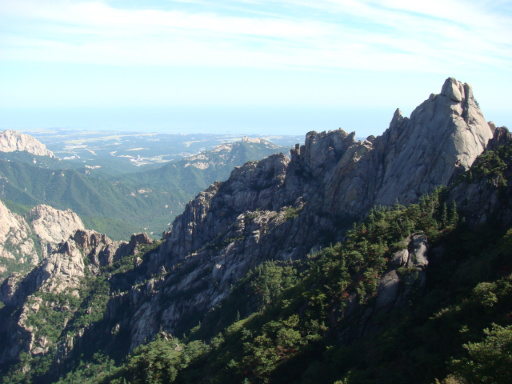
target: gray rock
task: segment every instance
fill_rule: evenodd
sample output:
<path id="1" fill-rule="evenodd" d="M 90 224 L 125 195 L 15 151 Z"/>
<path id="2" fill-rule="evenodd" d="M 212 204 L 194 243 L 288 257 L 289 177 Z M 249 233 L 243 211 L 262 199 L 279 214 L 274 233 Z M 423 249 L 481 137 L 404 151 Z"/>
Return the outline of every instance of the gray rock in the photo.
<path id="1" fill-rule="evenodd" d="M 34 155 L 41 156 L 46 156 L 51 158 L 55 158 L 54 154 L 46 148 L 46 146 L 31 136 L 24 134 L 19 133 L 11 130 L 7 130 L 0 133 L 0 152 L 4 152 L 25 151 Z"/>
<path id="2" fill-rule="evenodd" d="M 396 270 L 393 269 L 385 274 L 380 280 L 378 287 L 376 304 L 376 308 L 378 309 L 390 307 L 393 305 L 398 295 L 399 290 L 401 282 L 400 278 Z"/>
<path id="3" fill-rule="evenodd" d="M 391 258 L 390 263 L 392 266 L 397 268 L 406 265 L 409 259 L 409 251 L 406 249 L 402 249 L 402 250 L 395 252 Z"/>
<path id="4" fill-rule="evenodd" d="M 423 234 L 414 234 L 411 241 L 412 245 L 410 255 L 408 262 L 408 267 L 413 267 L 419 270 L 424 270 L 428 265 L 428 260 L 427 256 L 428 252 L 428 242 L 427 237 Z"/>
<path id="5" fill-rule="evenodd" d="M 228 295 L 232 286 L 252 268 L 268 259 L 286 260 L 306 257 L 309 251 L 342 239 L 354 221 L 362 220 L 372 206 L 417 202 L 419 197 L 440 185 L 445 185 L 470 166 L 491 139 L 493 130 L 483 117 L 469 85 L 447 78 L 440 95 L 432 95 L 406 118 L 397 110 L 383 136 L 355 142 L 355 134 L 339 130 L 319 133 L 308 132 L 304 146 L 295 146 L 289 159 L 283 155 L 275 155 L 258 162 L 250 162 L 234 170 L 227 181 L 214 184 L 193 199 L 164 235 L 164 241 L 159 248 L 136 263 L 140 282 L 121 294 L 113 295 L 103 319 L 116 334 L 130 335 L 130 340 L 124 340 L 132 349 L 162 330 L 171 334 L 183 332 L 195 325 L 188 320 L 203 315 Z M 137 239 L 123 244 L 110 243 L 100 235 L 78 230 L 72 239 L 63 244 L 56 259 L 48 259 L 47 266 L 38 269 L 40 278 L 31 280 L 36 289 L 60 289 L 52 282 L 60 279 L 72 291 L 84 268 L 77 259 L 79 253 L 90 261 L 89 267 L 93 274 L 103 265 L 108 265 L 125 252 L 135 252 Z M 407 249 L 393 255 L 390 268 L 378 285 L 377 308 L 389 308 L 403 303 L 416 287 L 424 285 L 428 260 L 427 240 L 423 234 L 411 236 Z M 353 296 L 347 305 L 347 314 L 358 309 Z M 21 282 L 16 291 L 32 293 Z M 365 310 L 365 319 L 372 319 L 372 308 Z M 407 270 L 403 276 L 397 270 L 405 266 Z"/>
<path id="6" fill-rule="evenodd" d="M 2 265 L 2 258 L 15 260 L 21 264 L 26 264 L 37 265 L 41 260 L 49 255 L 57 246 L 61 242 L 65 240 L 76 231 L 84 229 L 84 225 L 78 216 L 70 210 L 64 211 L 57 210 L 46 205 L 40 205 L 35 207 L 24 217 L 13 213 L 8 210 L 4 203 L 0 201 L 0 265 Z"/>

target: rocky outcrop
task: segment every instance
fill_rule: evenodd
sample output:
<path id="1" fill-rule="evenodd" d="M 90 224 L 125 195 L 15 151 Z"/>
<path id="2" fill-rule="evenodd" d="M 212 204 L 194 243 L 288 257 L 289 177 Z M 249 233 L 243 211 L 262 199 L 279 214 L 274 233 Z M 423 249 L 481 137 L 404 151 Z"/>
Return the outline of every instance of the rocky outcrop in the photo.
<path id="1" fill-rule="evenodd" d="M 2 265 L 2 259 L 6 259 L 15 260 L 19 263 L 26 263 L 34 265 L 39 262 L 39 256 L 33 239 L 31 238 L 32 230 L 26 220 L 21 216 L 11 212 L 1 200 L 0 202 L 0 265 Z M 7 271 L 6 266 L 3 270 Z"/>
<path id="2" fill-rule="evenodd" d="M 129 243 L 125 242 L 113 241 L 103 234 L 88 230 L 81 229 L 76 231 L 65 240 L 58 244 L 50 255 L 46 257 L 27 275 L 22 279 L 17 275 L 11 276 L 0 286 L 0 290 L 3 294 L 0 299 L 5 305 L 16 306 L 22 304 L 27 297 L 37 291 L 49 293 L 58 293 L 65 292 L 77 295 L 76 289 L 80 286 L 86 272 L 85 265 L 87 261 L 89 271 L 94 274 L 98 272 L 100 267 L 110 265 L 121 257 L 132 253 L 139 244 L 150 244 L 154 241 L 145 236 L 134 235 Z"/>
<path id="3" fill-rule="evenodd" d="M 23 217 L 11 212 L 0 200 L 0 266 L 4 267 L 4 273 L 9 271 L 2 259 L 9 260 L 12 265 L 37 265 L 39 261 L 48 256 L 57 244 L 65 240 L 75 231 L 84 229 L 84 225 L 78 216 L 70 210 L 64 211 L 57 210 L 46 205 L 39 205 L 32 209 L 28 214 Z"/>
<path id="4" fill-rule="evenodd" d="M 508 155 L 505 162 L 507 166 L 502 175 L 491 173 L 487 175 L 477 174 L 466 175 L 451 188 L 448 198 L 449 203 L 455 202 L 458 210 L 464 212 L 464 219 L 467 225 L 474 229 L 488 222 L 492 222 L 495 225 L 506 228 L 512 226 L 512 186 L 501 182 L 502 179 L 507 180 L 512 180 L 512 159 Z M 494 138 L 489 142 L 488 149 L 492 151 L 500 150 L 499 147 L 509 146 L 512 141 L 511 134 L 506 127 L 494 128 Z M 480 160 L 477 160 L 476 165 L 480 165 Z M 494 125 L 490 123 L 491 128 Z"/>
<path id="5" fill-rule="evenodd" d="M 487 146 L 487 150 L 496 150 L 500 146 L 507 145 L 512 139 L 512 135 L 506 127 L 496 127 L 492 120 L 489 125 L 493 133 L 493 138 L 489 142 Z"/>
<path id="6" fill-rule="evenodd" d="M 388 309 L 394 306 L 402 306 L 415 288 L 424 288 L 426 281 L 426 269 L 428 265 L 428 240 L 424 234 L 413 234 L 406 242 L 404 249 L 396 252 L 391 259 L 389 266 L 389 270 L 384 274 L 379 283 L 375 308 L 377 310 L 384 308 Z"/>
<path id="7" fill-rule="evenodd" d="M 440 94 L 433 94 L 412 112 L 410 118 L 403 117 L 400 110 L 396 111 L 388 129 L 371 143 L 371 148 L 367 145 L 368 153 L 359 160 L 357 167 L 350 171 L 345 164 L 338 164 L 332 173 L 331 180 L 326 187 L 326 206 L 342 215 L 359 216 L 361 212 L 367 212 L 372 205 L 390 205 L 397 201 L 403 204 L 415 202 L 422 196 L 440 185 L 445 185 L 470 167 L 478 155 L 482 153 L 493 134 L 474 98 L 471 86 L 449 78 L 443 86 Z"/>
<path id="8" fill-rule="evenodd" d="M 171 332 L 184 330 L 183 319 L 208 310 L 228 294 L 231 286 L 252 267 L 267 259 L 303 258 L 312 248 L 342 239 L 344 232 L 354 222 L 363 218 L 372 206 L 416 202 L 419 197 L 440 185 L 445 185 L 469 168 L 493 136 L 493 130 L 483 117 L 470 86 L 450 78 L 446 80 L 439 95 L 432 95 L 406 118 L 397 110 L 383 136 L 355 142 L 355 135 L 340 130 L 320 133 L 307 133 L 305 144 L 291 151 L 291 160 L 281 155 L 275 155 L 261 161 L 249 163 L 235 170 L 226 182 L 214 184 L 191 201 L 166 234 L 158 255 L 151 259 L 148 270 L 155 274 L 163 264 L 170 275 L 155 282 L 152 287 L 155 303 L 165 301 L 165 307 L 145 304 L 130 325 L 133 346 L 156 331 L 156 323 Z M 149 317 L 158 319 L 151 328 L 144 319 Z M 176 278 L 185 275 L 186 279 Z"/>
<path id="9" fill-rule="evenodd" d="M 6 152 L 25 151 L 31 154 L 38 156 L 46 156 L 51 158 L 55 158 L 54 153 L 46 148 L 46 146 L 31 136 L 14 131 L 10 130 L 5 130 L 7 131 L 0 132 L 0 152 Z"/>
<path id="10" fill-rule="evenodd" d="M 42 248 L 42 256 L 45 257 L 51 253 L 53 246 L 65 240 L 73 233 L 78 230 L 85 230 L 84 226 L 79 216 L 69 209 L 65 211 L 58 210 L 46 205 L 39 205 L 34 208 L 28 213 L 27 218 L 34 232 L 38 237 L 42 244 L 47 244 L 47 246 Z"/>
<path id="11" fill-rule="evenodd" d="M 111 265 L 122 258 L 131 255 L 136 255 L 140 247 L 150 245 L 154 242 L 145 234 L 133 235 L 130 242 L 124 242 L 112 241 L 106 236 L 93 231 L 79 230 L 65 241 L 61 242 L 56 250 L 47 257 L 27 275 L 23 277 L 17 273 L 8 277 L 0 287 L 1 300 L 6 306 L 0 313 L 3 328 L 0 332 L 5 340 L 0 346 L 0 364 L 13 359 L 22 351 L 27 352 L 34 356 L 43 353 L 47 353 L 50 347 L 59 351 L 59 358 L 65 358 L 67 353 L 71 352 L 76 341 L 74 337 L 65 340 L 63 345 L 57 345 L 58 340 L 51 340 L 42 336 L 38 327 L 32 324 L 28 319 L 38 313 L 43 305 L 66 314 L 66 323 L 71 319 L 79 308 L 72 309 L 66 301 L 60 302 L 54 298 L 61 294 L 74 297 L 79 300 L 84 299 L 82 289 L 86 287 L 84 281 L 86 275 L 97 275 L 102 267 Z M 79 339 L 84 333 L 83 329 L 75 338 Z M 18 307 L 18 311 L 12 314 L 12 310 Z"/>
<path id="12" fill-rule="evenodd" d="M 355 134 L 339 130 L 319 133 L 308 132 L 304 146 L 297 145 L 289 158 L 283 155 L 273 155 L 259 162 L 250 162 L 234 170 L 227 181 L 215 183 L 191 201 L 165 234 L 162 245 L 135 262 L 135 267 L 130 272 L 108 277 L 113 292 L 102 320 L 103 330 L 90 330 L 81 340 L 90 340 L 108 352 L 122 347 L 130 350 L 162 331 L 179 335 L 193 327 L 204 314 L 229 295 L 232 286 L 252 268 L 264 261 L 272 259 L 285 260 L 303 258 L 314 250 L 343 239 L 347 230 L 354 222 L 364 218 L 372 206 L 416 202 L 419 197 L 440 185 L 446 185 L 469 167 L 490 141 L 502 142 L 495 134 L 500 131 L 486 122 L 475 100 L 470 86 L 448 78 L 439 95 L 432 95 L 406 119 L 397 109 L 384 135 L 361 141 L 355 141 Z M 130 243 L 112 244 L 101 234 L 79 231 L 20 283 L 13 276 L 0 290 L 10 297 L 9 304 L 16 305 L 37 289 L 56 293 L 63 284 L 68 292 L 73 292 L 84 272 L 85 259 L 92 274 L 116 261 L 120 256 L 135 252 L 139 243 L 149 244 L 150 240 L 144 237 L 133 237 Z M 427 241 L 422 233 L 411 235 L 403 250 L 393 255 L 389 269 L 380 281 L 376 303 L 377 310 L 391 308 L 405 301 L 410 285 L 424 287 L 429 259 Z M 27 350 L 34 352 L 28 344 L 12 339 Z"/>

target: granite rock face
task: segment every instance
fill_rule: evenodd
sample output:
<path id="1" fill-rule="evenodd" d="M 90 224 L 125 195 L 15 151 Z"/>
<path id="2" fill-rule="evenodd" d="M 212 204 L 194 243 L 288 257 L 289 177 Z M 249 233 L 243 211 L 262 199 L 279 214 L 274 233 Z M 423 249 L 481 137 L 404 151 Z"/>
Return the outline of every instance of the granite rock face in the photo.
<path id="1" fill-rule="evenodd" d="M 446 185 L 458 175 L 469 168 L 493 136 L 492 129 L 486 121 L 474 98 L 471 86 L 449 78 L 443 86 L 440 94 L 432 95 L 412 112 L 410 118 L 403 117 L 400 110 L 396 111 L 388 129 L 383 135 L 373 140 L 371 148 L 353 171 L 347 172 L 346 166 L 338 166 L 333 174 L 332 181 L 327 187 L 328 196 L 330 201 L 326 202 L 331 210 L 336 209 L 342 214 L 350 213 L 357 216 L 366 211 L 373 205 L 390 205 L 397 201 L 403 204 L 411 203 L 440 185 Z"/>
<path id="2" fill-rule="evenodd" d="M 34 242 L 30 235 L 32 231 L 25 219 L 21 216 L 11 212 L 1 200 L 0 202 L 0 272 L 4 272 L 8 269 L 2 264 L 2 259 L 9 260 L 16 260 L 21 263 L 37 264 L 39 261 L 39 256 L 36 250 Z"/>
<path id="3" fill-rule="evenodd" d="M 46 205 L 40 205 L 35 207 L 28 213 L 27 218 L 33 230 L 42 243 L 46 243 L 47 247 L 42 248 L 43 255 L 41 256 L 45 257 L 51 253 L 52 249 L 52 245 L 58 244 L 68 238 L 73 233 L 78 230 L 85 230 L 84 226 L 79 216 L 69 209 L 65 211 L 58 210 Z"/>
<path id="4" fill-rule="evenodd" d="M 406 118 L 397 110 L 383 135 L 356 142 L 354 134 L 340 130 L 318 133 L 309 131 L 303 146 L 297 145 L 291 152 L 291 156 L 274 155 L 258 162 L 250 162 L 234 170 L 227 181 L 214 184 L 191 200 L 182 214 L 176 218 L 159 247 L 145 254 L 144 260 L 137 259 L 135 268 L 128 273 L 108 277 L 111 288 L 119 293 L 112 294 L 102 321 L 103 330 L 87 329 L 80 340 L 94 340 L 96 346 L 108 351 L 122 345 L 129 350 L 152 338 L 161 331 L 180 335 L 195 325 L 189 320 L 199 318 L 229 295 L 232 286 L 252 268 L 266 260 L 286 260 L 303 258 L 315 250 L 343 239 L 347 229 L 366 216 L 373 205 L 410 204 L 440 185 L 446 185 L 469 167 L 488 144 L 506 140 L 507 133 L 486 122 L 474 98 L 471 87 L 450 78 L 446 80 L 439 95 L 432 95 Z M 102 266 L 110 265 L 124 255 L 134 254 L 140 244 L 151 244 L 150 240 L 141 235 L 132 238 L 129 243 L 115 244 L 99 234 L 81 230 L 76 232 L 23 280 L 15 276 L 8 279 L 0 289 L 11 305 L 20 305 L 37 290 L 57 292 L 63 284 L 72 293 L 85 272 L 85 260 L 91 273 L 98 273 Z M 425 283 L 429 254 L 426 237 L 420 233 L 411 236 L 403 250 L 395 254 L 390 262 L 390 268 L 381 280 L 376 307 L 385 309 L 400 304 L 407 295 L 407 289 L 413 282 L 422 287 Z M 19 341 L 34 338 L 15 339 L 8 345 L 22 345 L 25 351 L 35 352 L 31 343 Z M 410 277 L 398 274 L 398 267 L 411 271 Z M 18 318 L 12 329 L 21 329 L 23 325 Z M 14 356 L 15 351 L 5 347 L 9 352 L 3 356 Z M 46 348 L 41 341 L 37 348 Z"/>
<path id="5" fill-rule="evenodd" d="M 0 299 L 6 306 L 4 317 L 1 319 L 3 327 L 2 334 L 4 342 L 0 343 L 0 364 L 14 359 L 22 350 L 34 356 L 46 353 L 51 347 L 58 351 L 58 357 L 64 359 L 73 349 L 73 345 L 85 334 L 83 329 L 74 338 L 61 341 L 56 346 L 56 341 L 47 339 L 41 340 L 40 330 L 27 320 L 39 312 L 42 306 L 47 306 L 67 314 L 65 322 L 71 319 L 78 309 L 72 310 L 66 302 L 54 301 L 50 298 L 60 294 L 73 296 L 78 299 L 82 299 L 80 290 L 83 286 L 86 275 L 97 275 L 102 267 L 107 266 L 124 257 L 136 254 L 139 247 L 152 244 L 153 240 L 144 234 L 133 235 L 130 242 L 112 241 L 106 236 L 93 231 L 83 230 L 78 230 L 65 241 L 61 242 L 58 247 L 28 274 L 23 277 L 16 273 L 8 277 L 0 287 Z M 13 315 L 9 309 L 20 307 L 18 311 Z M 40 293 L 52 294 L 49 299 Z"/>
<path id="6" fill-rule="evenodd" d="M 0 200 L 0 272 L 6 272 L 7 268 L 2 260 L 9 260 L 20 264 L 37 265 L 40 260 L 48 256 L 55 247 L 59 243 L 66 239 L 77 230 L 84 229 L 84 225 L 78 216 L 70 210 L 64 211 L 57 210 L 45 205 L 40 205 L 33 208 L 28 214 L 23 217 L 10 211 Z"/>
<path id="7" fill-rule="evenodd" d="M 373 205 L 390 205 L 398 201 L 404 204 L 418 201 L 419 197 L 440 185 L 446 185 L 462 172 L 468 169 L 493 136 L 493 130 L 483 117 L 470 86 L 448 78 L 439 95 L 432 95 L 406 118 L 397 109 L 384 135 L 355 142 L 355 134 L 339 130 L 319 133 L 308 132 L 304 145 L 292 149 L 290 160 L 282 155 L 275 155 L 261 161 L 249 163 L 235 170 L 226 182 L 213 185 L 190 202 L 165 235 L 165 241 L 148 264 L 148 270 L 155 274 L 162 265 L 169 271 L 167 277 L 154 282 L 151 289 L 155 303 L 166 299 L 165 309 L 146 304 L 130 325 L 133 347 L 156 331 L 156 323 L 171 332 L 184 330 L 182 319 L 207 311 L 229 294 L 230 287 L 251 268 L 265 260 L 274 259 L 286 260 L 305 257 L 313 248 L 343 239 L 344 232 L 355 221 L 362 220 Z M 419 250 L 414 263 L 415 268 L 427 265 Z M 142 320 L 152 316 L 160 320 L 149 326 Z M 187 270 L 185 280 L 173 277 Z"/>
<path id="8" fill-rule="evenodd" d="M 4 152 L 25 151 L 34 155 L 39 156 L 46 156 L 51 158 L 55 158 L 54 153 L 46 148 L 46 146 L 31 136 L 24 134 L 19 133 L 11 130 L 7 130 L 0 133 L 0 152 Z"/>

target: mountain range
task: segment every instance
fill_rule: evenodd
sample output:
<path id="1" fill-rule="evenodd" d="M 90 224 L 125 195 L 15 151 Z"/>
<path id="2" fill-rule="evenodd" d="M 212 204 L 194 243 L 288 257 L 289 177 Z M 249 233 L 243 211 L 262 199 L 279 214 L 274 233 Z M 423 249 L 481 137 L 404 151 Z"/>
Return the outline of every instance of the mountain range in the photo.
<path id="1" fill-rule="evenodd" d="M 4 383 L 34 382 L 135 383 L 321 383 L 434 383 L 507 382 L 511 376 L 512 329 L 510 311 L 512 300 L 512 187 L 512 141 L 508 129 L 486 122 L 470 86 L 449 77 L 438 94 L 432 94 L 406 118 L 397 110 L 384 134 L 361 141 L 342 130 L 306 133 L 305 145 L 293 148 L 289 157 L 277 153 L 234 169 L 226 181 L 214 183 L 190 201 L 158 242 L 145 235 L 133 235 L 129 242 L 116 242 L 99 233 L 79 228 L 27 275 L 10 275 L 0 287 L 1 301 L 0 360 L 4 368 Z M 199 155 L 180 170 L 209 169 L 211 164 Z M 162 188 L 166 188 L 166 169 L 147 174 L 147 180 L 162 180 Z"/>
<path id="2" fill-rule="evenodd" d="M 172 220 L 195 195 L 215 181 L 227 178 L 234 167 L 240 166 L 249 160 L 257 160 L 277 152 L 288 151 L 288 147 L 282 147 L 261 139 L 247 138 L 218 146 L 210 151 L 203 151 L 191 157 L 166 163 L 159 168 L 113 176 L 108 174 L 95 172 L 93 166 L 78 168 L 68 161 L 45 155 L 46 147 L 30 136 L 6 131 L 2 137 L 9 137 L 12 142 L 31 143 L 24 146 L 0 146 L 0 198 L 19 204 L 31 207 L 41 204 L 45 204 L 61 210 L 71 209 L 79 215 L 86 227 L 104 232 L 116 240 L 127 238 L 133 233 L 145 231 L 158 237 L 169 225 Z"/>

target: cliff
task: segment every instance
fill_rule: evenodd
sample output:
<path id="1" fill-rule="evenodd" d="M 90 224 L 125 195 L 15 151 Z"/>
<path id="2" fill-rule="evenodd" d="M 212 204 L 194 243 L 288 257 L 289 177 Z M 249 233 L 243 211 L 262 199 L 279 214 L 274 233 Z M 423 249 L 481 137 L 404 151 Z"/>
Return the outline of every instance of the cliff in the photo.
<path id="1" fill-rule="evenodd" d="M 251 162 L 235 170 L 226 182 L 214 184 L 188 204 L 183 214 L 175 220 L 160 249 L 158 258 L 152 258 L 149 269 L 155 271 L 163 264 L 167 270 L 178 268 L 192 271 L 185 282 L 177 282 L 170 276 L 157 287 L 155 301 L 161 296 L 169 297 L 165 311 L 153 314 L 159 318 L 153 327 L 141 323 L 134 326 L 146 337 L 156 332 L 157 323 L 172 331 L 184 329 L 183 318 L 194 313 L 207 311 L 229 294 L 230 287 L 251 269 L 265 260 L 291 260 L 303 258 L 314 249 L 343 239 L 346 231 L 353 223 L 365 218 L 372 206 L 413 203 L 439 185 L 445 185 L 469 168 L 493 136 L 493 132 L 475 101 L 471 87 L 450 78 L 445 81 L 440 94 L 431 96 L 413 111 L 410 118 L 405 118 L 396 110 L 388 129 L 379 137 L 356 142 L 354 133 L 349 134 L 341 130 L 319 133 L 311 132 L 306 135 L 305 145 L 292 150 L 291 159 L 277 154 L 259 162 Z M 143 339 L 134 336 L 133 347 Z M 200 281 L 190 275 L 203 276 Z"/>
<path id="2" fill-rule="evenodd" d="M 51 158 L 55 158 L 54 154 L 46 148 L 46 146 L 31 136 L 24 134 L 19 133 L 11 130 L 7 130 L 0 133 L 0 152 L 6 152 L 25 151 L 31 154 L 38 156 L 46 156 Z"/>
<path id="3" fill-rule="evenodd" d="M 36 265 L 44 258 L 50 255 L 56 245 L 66 239 L 77 230 L 83 230 L 84 226 L 79 217 L 72 211 L 60 211 L 46 205 L 40 205 L 35 207 L 23 216 L 13 213 L 0 200 L 0 272 L 4 276 L 6 272 L 27 270 Z"/>
<path id="4" fill-rule="evenodd" d="M 457 183 L 448 193 L 447 199 L 468 211 L 468 225 L 475 228 L 484 221 L 482 214 L 499 216 L 503 225 L 511 225 L 511 206 L 503 204 L 503 196 L 510 196 L 510 189 L 497 189 L 500 174 L 493 185 L 487 176 L 481 180 L 461 182 L 477 158 L 486 148 L 493 149 L 510 142 L 509 132 L 486 122 L 469 86 L 450 78 L 445 81 L 440 94 L 431 95 L 406 118 L 397 109 L 384 135 L 355 142 L 355 134 L 339 130 L 319 133 L 308 132 L 304 146 L 295 146 L 289 158 L 281 154 L 235 168 L 227 181 L 214 183 L 188 203 L 183 213 L 175 219 L 159 246 L 143 236 L 133 237 L 130 243 L 115 243 L 96 233 L 79 231 L 63 242 L 23 280 L 13 277 L 2 285 L 4 301 L 3 319 L 9 318 L 5 342 L 1 346 L 2 362 L 9 363 L 23 350 L 36 357 L 52 352 L 60 359 L 68 359 L 84 350 L 101 350 L 110 355 L 122 355 L 162 333 L 181 335 L 229 301 L 235 287 L 249 272 L 269 261 L 284 263 L 309 260 L 318 251 L 347 238 L 347 231 L 374 211 L 372 207 L 415 203 L 439 186 Z M 372 319 L 386 311 L 399 308 L 428 284 L 428 270 L 447 250 L 441 247 L 431 249 L 426 233 L 412 232 L 405 219 L 390 230 L 384 221 L 382 231 L 398 232 L 405 237 L 383 252 L 376 242 L 372 251 L 359 249 L 349 257 L 356 258 L 379 253 L 379 259 L 352 271 L 357 290 L 332 293 L 329 286 L 318 288 L 315 280 L 309 290 L 327 289 L 333 302 L 343 297 L 344 303 L 333 309 L 340 318 L 354 321 L 341 332 L 330 314 L 322 320 L 336 331 L 338 341 L 347 342 L 370 333 Z M 43 327 L 32 321 L 45 305 L 54 308 L 56 313 L 69 306 L 65 320 L 55 315 L 55 324 L 69 332 L 49 340 L 40 339 Z M 421 203 L 414 220 L 421 222 L 423 214 L 436 204 L 436 197 Z M 99 296 L 100 317 L 84 313 Z M 251 314 L 246 302 L 238 307 L 244 316 Z M 78 304 L 70 297 L 61 297 L 64 292 L 78 299 Z M 372 294 L 369 286 L 364 289 L 365 280 L 371 280 Z M 91 288 L 91 280 L 103 288 Z M 373 303 L 371 307 L 362 306 L 368 301 Z M 310 298 L 308 290 L 301 297 Z M 55 295 L 49 299 L 43 293 Z M 307 305 L 314 306 L 312 298 Z"/>

